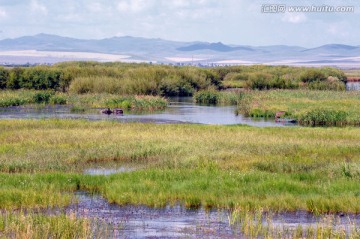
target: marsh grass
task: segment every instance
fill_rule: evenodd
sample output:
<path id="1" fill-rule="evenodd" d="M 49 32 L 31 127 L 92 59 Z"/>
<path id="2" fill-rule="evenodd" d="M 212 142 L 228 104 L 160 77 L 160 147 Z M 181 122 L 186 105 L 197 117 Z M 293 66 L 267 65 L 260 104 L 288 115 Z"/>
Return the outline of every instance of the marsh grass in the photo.
<path id="1" fill-rule="evenodd" d="M 106 224 L 92 220 L 79 218 L 74 214 L 64 215 L 66 214 L 52 215 L 48 215 L 36 212 L 29 211 L 25 212 L 22 211 L 18 212 L 4 211 L 6 212 L 0 212 L 0 238 L 27 238 L 31 239 L 54 238 L 62 238 L 66 239 L 75 238 L 104 238 L 111 237 L 111 232 Z"/>
<path id="2" fill-rule="evenodd" d="M 259 128 L 241 126 L 165 125 L 143 124 L 121 124 L 114 122 L 90 122 L 79 120 L 2 120 L 0 124 L 0 160 L 1 180 L 2 204 L 9 208 L 16 208 L 25 206 L 64 205 L 69 201 L 61 201 L 60 196 L 62 192 L 71 192 L 79 189 L 101 194 L 111 202 L 122 204 L 141 204 L 155 206 L 178 203 L 190 208 L 204 207 L 247 208 L 265 207 L 277 211 L 304 209 L 315 213 L 330 212 L 360 212 L 360 189 L 358 185 L 360 174 L 360 149 L 358 145 L 360 133 L 358 128 Z M 119 165 L 130 164 L 140 167 L 140 171 L 122 173 L 106 177 L 74 174 L 69 173 L 82 173 L 85 168 L 109 164 Z M 16 199 L 24 197 L 23 203 Z M 24 187 L 20 182 L 27 182 Z"/>
<path id="3" fill-rule="evenodd" d="M 218 91 L 214 89 L 210 89 L 208 90 L 204 90 L 196 92 L 193 97 L 195 102 L 200 104 L 204 104 L 211 105 L 211 104 L 216 105 L 236 105 L 238 102 L 240 97 L 241 97 L 240 93 L 236 92 L 224 92 Z"/>
<path id="4" fill-rule="evenodd" d="M 275 224 L 271 213 L 264 213 L 263 209 L 252 211 L 245 209 L 236 208 L 229 214 L 229 224 L 236 230 L 240 230 L 241 234 L 247 238 L 320 238 L 359 238 L 360 236 L 359 224 L 355 220 L 350 218 L 346 219 L 347 223 L 342 225 L 338 225 L 341 220 L 340 216 L 332 215 L 325 215 L 319 216 L 317 222 L 313 225 L 302 225 L 300 224 L 296 227 L 292 227 L 284 225 Z"/>
<path id="5" fill-rule="evenodd" d="M 104 93 L 100 94 L 84 94 L 80 95 L 76 94 L 67 94 L 51 91 L 18 90 L 16 91 L 0 91 L 0 107 L 20 106 L 32 104 L 41 105 L 63 105 L 65 104 L 72 105 L 72 112 L 83 112 L 87 108 L 103 108 L 107 107 L 114 108 L 123 108 L 124 110 L 141 111 L 148 111 L 163 110 L 167 105 L 167 101 L 165 98 L 154 96 L 124 96 Z"/>
<path id="6" fill-rule="evenodd" d="M 298 120 L 300 124 L 314 126 L 322 125 L 333 126 L 356 125 L 360 125 L 360 93 L 355 91 L 351 92 L 312 91 L 308 90 L 273 90 L 271 91 L 247 91 L 242 93 L 244 97 L 238 102 L 238 112 L 253 117 L 274 117 L 277 111 L 286 111 L 284 117 Z"/>
<path id="7" fill-rule="evenodd" d="M 263 172 L 257 172 L 241 173 L 234 171 L 227 172 L 222 170 L 196 169 L 189 169 L 185 170 L 148 170 L 111 176 L 101 192 L 109 201 L 120 205 L 133 204 L 142 204 L 154 207 L 162 207 L 168 204 L 173 205 L 179 203 L 188 208 L 197 208 L 201 207 L 210 208 L 247 208 L 254 211 L 261 206 L 273 211 L 289 211 L 304 210 L 315 213 L 351 212 L 360 213 L 359 199 L 356 195 L 360 192 L 356 189 L 355 183 L 342 179 L 326 181 L 326 177 L 319 178 L 297 174 L 275 174 Z M 343 190 L 339 191 L 340 186 L 343 185 Z"/>

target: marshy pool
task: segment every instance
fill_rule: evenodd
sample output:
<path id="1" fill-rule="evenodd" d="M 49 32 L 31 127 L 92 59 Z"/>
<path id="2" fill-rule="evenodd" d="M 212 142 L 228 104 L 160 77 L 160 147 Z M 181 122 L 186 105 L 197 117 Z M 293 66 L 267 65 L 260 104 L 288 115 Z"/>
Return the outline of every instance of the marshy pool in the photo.
<path id="1" fill-rule="evenodd" d="M 78 202 L 71 205 L 65 209 L 65 213 L 75 215 L 80 218 L 85 218 L 99 222 L 103 225 L 107 225 L 108 230 L 112 233 L 112 237 L 117 238 L 248 238 L 242 233 L 243 223 L 238 221 L 232 224 L 232 211 L 225 209 L 217 209 L 205 210 L 204 208 L 194 209 L 187 209 L 180 205 L 168 206 L 161 208 L 152 208 L 145 206 L 138 206 L 130 205 L 120 206 L 115 204 L 111 204 L 105 199 L 98 195 L 93 195 L 83 192 L 78 192 L 74 195 Z M 263 213 L 261 219 L 262 228 L 268 227 L 273 233 L 282 232 L 282 236 L 287 236 L 291 238 L 290 234 L 297 230 L 301 227 L 304 232 L 309 229 L 324 228 L 328 230 L 341 231 L 348 234 L 355 230 L 359 231 L 360 221 L 360 214 L 330 214 L 316 215 L 312 213 L 304 211 L 297 211 L 295 212 L 271 213 Z M 119 167 L 91 168 L 84 170 L 84 174 L 95 175 L 104 175 L 108 176 L 112 174 L 129 172 L 137 170 L 135 167 L 124 165 Z M 255 218 L 252 226 L 256 227 Z"/>
<path id="2" fill-rule="evenodd" d="M 241 232 L 241 223 L 230 224 L 231 212 L 228 210 L 206 210 L 202 208 L 198 209 L 187 209 L 179 205 L 171 206 L 167 206 L 163 208 L 151 208 L 144 206 L 134 206 L 130 205 L 122 206 L 108 203 L 105 199 L 97 195 L 92 195 L 82 192 L 77 192 L 75 195 L 77 202 L 65 208 L 65 213 L 71 215 L 75 215 L 80 218 L 85 218 L 96 221 L 100 225 L 106 225 L 107 229 L 113 238 L 247 238 Z M 301 226 L 305 231 L 308 228 L 327 227 L 333 230 L 340 230 L 348 233 L 360 224 L 360 215 L 325 215 L 319 216 L 303 211 L 298 212 L 278 213 L 270 216 L 264 212 L 262 219 L 262 225 L 271 227 L 274 231 L 279 230 L 285 233 L 289 233 L 296 230 Z M 271 224 L 269 223 L 268 218 L 271 218 Z"/>
<path id="3" fill-rule="evenodd" d="M 168 106 L 164 111 L 158 112 L 135 113 L 131 112 L 127 112 L 123 115 L 109 115 L 101 114 L 99 109 L 91 109 L 87 110 L 83 113 L 75 113 L 71 112 L 71 106 L 44 106 L 40 107 L 36 106 L 22 106 L 16 107 L 0 108 L 0 119 L 48 119 L 52 118 L 65 119 L 109 120 L 125 123 L 130 122 L 152 123 L 163 124 L 179 124 L 183 123 L 200 124 L 227 125 L 242 124 L 260 127 L 294 126 L 295 124 L 284 122 L 275 122 L 274 119 L 255 119 L 235 114 L 236 106 L 206 106 L 193 103 L 191 97 L 183 97 L 181 98 L 171 98 Z"/>

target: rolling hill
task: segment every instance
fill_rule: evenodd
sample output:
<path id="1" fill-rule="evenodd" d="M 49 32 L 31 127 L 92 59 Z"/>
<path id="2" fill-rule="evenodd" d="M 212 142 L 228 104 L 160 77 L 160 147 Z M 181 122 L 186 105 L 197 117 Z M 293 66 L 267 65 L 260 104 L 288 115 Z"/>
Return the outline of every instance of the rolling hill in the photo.
<path id="1" fill-rule="evenodd" d="M 32 36 L 26 36 L 13 39 L 5 39 L 0 41 L 0 64 L 45 63 L 53 63 L 63 61 L 76 60 L 114 61 L 137 62 L 152 62 L 178 64 L 212 64 L 270 64 L 277 65 L 281 64 L 288 65 L 326 65 L 355 67 L 360 66 L 360 46 L 353 46 L 338 44 L 330 44 L 308 49 L 303 47 L 282 45 L 268 46 L 255 46 L 227 45 L 220 42 L 216 43 L 202 42 L 183 42 L 127 36 L 121 37 L 115 37 L 97 40 L 93 39 L 78 39 L 46 34 L 40 34 Z"/>

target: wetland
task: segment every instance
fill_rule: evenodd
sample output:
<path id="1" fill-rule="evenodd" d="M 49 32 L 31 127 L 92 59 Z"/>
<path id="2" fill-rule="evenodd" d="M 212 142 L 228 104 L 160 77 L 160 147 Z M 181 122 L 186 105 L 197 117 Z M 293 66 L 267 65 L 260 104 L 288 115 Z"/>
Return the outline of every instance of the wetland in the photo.
<path id="1" fill-rule="evenodd" d="M 359 238 L 360 188 L 360 164 L 359 91 L 345 91 L 345 73 L 333 68 L 316 69 L 260 66 L 202 69 L 187 67 L 151 66 L 140 64 L 64 63 L 51 67 L 0 69 L 0 180 L 0 238 L 231 238 Z M 124 115 L 104 115 L 99 112 L 105 108 L 124 108 Z M 226 87 L 243 86 L 241 90 L 224 91 Z M 285 112 L 283 117 L 275 121 L 275 114 L 280 111 Z M 290 124 L 286 119 L 295 119 L 299 124 Z"/>

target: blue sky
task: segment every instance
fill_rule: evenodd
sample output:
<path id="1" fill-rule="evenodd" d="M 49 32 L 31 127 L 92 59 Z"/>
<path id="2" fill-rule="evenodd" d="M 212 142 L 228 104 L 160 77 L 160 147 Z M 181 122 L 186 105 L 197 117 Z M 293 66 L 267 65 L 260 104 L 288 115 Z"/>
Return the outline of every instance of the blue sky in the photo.
<path id="1" fill-rule="evenodd" d="M 195 41 L 222 42 L 228 44 L 251 45 L 255 46 L 284 44 L 311 47 L 333 43 L 360 45 L 360 1 L 356 0 L 0 0 L 0 39 L 45 33 L 85 39 L 97 39 L 126 35 L 182 41 Z M 352 13 L 261 13 L 261 7 L 265 4 L 285 4 L 289 6 L 310 5 L 354 6 L 356 10 Z"/>

